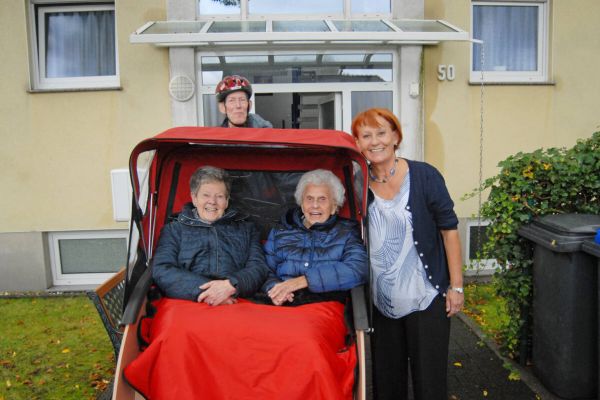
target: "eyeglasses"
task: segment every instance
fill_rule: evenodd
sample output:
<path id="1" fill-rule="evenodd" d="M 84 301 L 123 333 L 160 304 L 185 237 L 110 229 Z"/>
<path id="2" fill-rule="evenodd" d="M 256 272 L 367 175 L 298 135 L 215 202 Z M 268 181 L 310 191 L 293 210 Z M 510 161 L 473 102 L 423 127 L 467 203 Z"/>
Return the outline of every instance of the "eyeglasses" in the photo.
<path id="1" fill-rule="evenodd" d="M 235 105 L 246 106 L 248 103 L 248 99 L 244 97 L 242 98 L 234 98 L 228 97 L 225 102 L 227 106 L 237 106 Z"/>

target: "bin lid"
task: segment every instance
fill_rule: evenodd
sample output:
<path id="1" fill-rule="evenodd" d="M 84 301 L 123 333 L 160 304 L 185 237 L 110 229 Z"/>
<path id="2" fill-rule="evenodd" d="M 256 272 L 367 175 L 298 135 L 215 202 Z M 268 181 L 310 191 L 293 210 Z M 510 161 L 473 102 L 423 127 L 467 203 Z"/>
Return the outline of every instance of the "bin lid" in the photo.
<path id="1" fill-rule="evenodd" d="M 559 214 L 544 216 L 535 220 L 530 224 L 522 227 L 518 230 L 519 235 L 528 239 L 551 250 L 558 252 L 569 252 L 580 251 L 583 241 L 593 238 L 600 226 L 600 215 L 588 214 Z"/>
<path id="2" fill-rule="evenodd" d="M 600 244 L 595 242 L 592 240 L 586 240 L 582 245 L 582 250 L 587 253 L 595 256 L 599 258 L 600 260 Z"/>

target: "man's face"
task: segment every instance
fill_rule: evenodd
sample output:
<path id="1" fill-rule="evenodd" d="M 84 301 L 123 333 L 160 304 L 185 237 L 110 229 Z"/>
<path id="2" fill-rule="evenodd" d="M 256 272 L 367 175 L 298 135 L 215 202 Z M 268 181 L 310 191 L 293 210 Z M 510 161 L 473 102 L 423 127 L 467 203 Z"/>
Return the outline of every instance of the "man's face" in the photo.
<path id="1" fill-rule="evenodd" d="M 218 104 L 220 112 L 226 115 L 229 121 L 230 127 L 237 126 L 243 126 L 246 122 L 249 108 L 251 107 L 251 103 L 248 98 L 245 92 L 241 91 L 230 93 L 226 98 L 225 101 Z"/>

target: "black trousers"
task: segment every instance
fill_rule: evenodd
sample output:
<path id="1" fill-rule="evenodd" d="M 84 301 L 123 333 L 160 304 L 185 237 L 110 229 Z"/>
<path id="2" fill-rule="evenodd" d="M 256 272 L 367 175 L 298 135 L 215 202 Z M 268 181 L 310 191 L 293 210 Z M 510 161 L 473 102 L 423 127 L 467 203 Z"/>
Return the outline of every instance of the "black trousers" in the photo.
<path id="1" fill-rule="evenodd" d="M 373 312 L 373 354 L 374 393 L 376 400 L 401 400 L 408 398 L 408 367 L 410 369 L 415 400 L 447 400 L 447 371 L 450 325 L 450 318 L 446 317 L 445 304 L 445 297 L 438 295 L 426 310 L 412 313 L 399 319 L 393 319 L 385 317 L 374 307 Z"/>

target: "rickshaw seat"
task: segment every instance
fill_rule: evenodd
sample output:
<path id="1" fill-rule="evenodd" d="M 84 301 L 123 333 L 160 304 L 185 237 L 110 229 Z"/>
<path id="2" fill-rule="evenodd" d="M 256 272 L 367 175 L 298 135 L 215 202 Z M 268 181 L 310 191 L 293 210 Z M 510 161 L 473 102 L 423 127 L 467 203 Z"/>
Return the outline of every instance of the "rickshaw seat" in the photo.
<path id="1" fill-rule="evenodd" d="M 123 303 L 125 288 L 125 277 L 126 269 L 122 268 L 110 278 L 100 285 L 93 291 L 88 291 L 86 294 L 94 304 L 98 312 L 110 339 L 115 353 L 115 360 L 119 359 L 118 358 L 123 332 L 120 324 L 123 312 Z"/>

